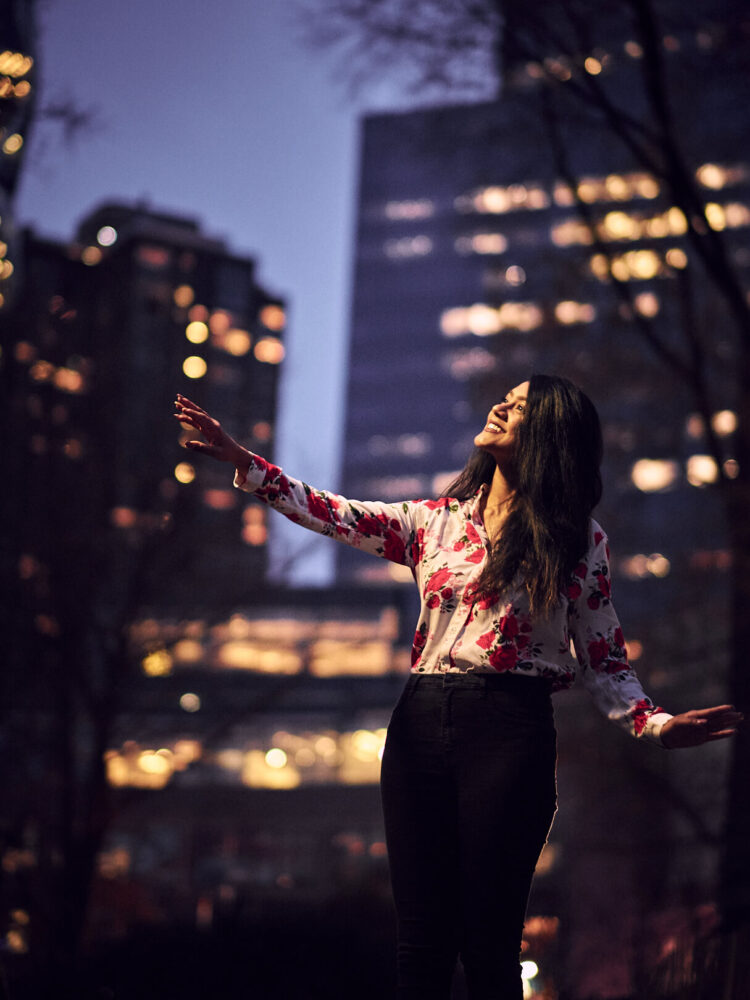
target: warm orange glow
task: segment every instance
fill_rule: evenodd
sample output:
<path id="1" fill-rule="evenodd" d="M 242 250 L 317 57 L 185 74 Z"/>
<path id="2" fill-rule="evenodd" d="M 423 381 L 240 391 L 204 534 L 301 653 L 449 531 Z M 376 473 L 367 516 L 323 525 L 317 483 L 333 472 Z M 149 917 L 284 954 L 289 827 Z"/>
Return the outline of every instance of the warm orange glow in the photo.
<path id="1" fill-rule="evenodd" d="M 37 382 L 45 382 L 50 380 L 53 376 L 56 369 L 52 363 L 44 360 L 40 360 L 33 364 L 29 371 L 30 377 Z"/>
<path id="2" fill-rule="evenodd" d="M 631 471 L 631 477 L 635 486 L 643 492 L 656 492 L 667 489 L 675 483 L 679 474 L 677 463 L 673 460 L 649 459 L 643 459 L 637 460 Z"/>
<path id="3" fill-rule="evenodd" d="M 95 266 L 102 260 L 102 252 L 100 248 L 95 246 L 89 246 L 84 249 L 81 254 L 81 260 L 88 266 Z"/>
<path id="4" fill-rule="evenodd" d="M 263 337 L 255 344 L 254 355 L 257 360 L 264 363 L 273 364 L 278 364 L 283 360 L 285 353 L 284 345 L 278 339 L 270 337 Z"/>
<path id="5" fill-rule="evenodd" d="M 207 371 L 207 362 L 201 357 L 193 355 L 188 357 L 184 360 L 182 368 L 184 373 L 188 378 L 195 379 L 203 378 Z"/>
<path id="6" fill-rule="evenodd" d="M 195 478 L 195 468 L 189 462 L 181 462 L 174 468 L 174 476 L 177 481 L 183 484 L 190 484 Z"/>
<path id="7" fill-rule="evenodd" d="M 148 654 L 142 659 L 141 664 L 143 672 L 149 676 L 164 676 L 172 673 L 172 658 L 166 649 L 158 649 Z"/>
<path id="8" fill-rule="evenodd" d="M 587 57 L 584 62 L 584 67 L 587 73 L 591 75 L 597 75 L 601 73 L 603 67 L 601 62 L 593 57 Z"/>
<path id="9" fill-rule="evenodd" d="M 188 310 L 188 319 L 191 321 L 206 323 L 209 317 L 209 311 L 203 304 L 195 304 Z"/>
<path id="10" fill-rule="evenodd" d="M 232 328 L 225 334 L 222 346 L 226 351 L 234 356 L 243 356 L 249 351 L 252 344 L 252 339 L 248 331 L 236 328 Z"/>
<path id="11" fill-rule="evenodd" d="M 275 332 L 279 332 L 284 328 L 286 320 L 285 312 L 283 308 L 276 304 L 268 304 L 260 310 L 259 316 L 260 322 L 267 328 Z"/>
<path id="12" fill-rule="evenodd" d="M 15 360 L 21 363 L 30 363 L 35 359 L 37 352 L 36 347 L 27 341 L 20 341 L 15 345 L 14 354 Z"/>
<path id="13" fill-rule="evenodd" d="M 29 95 L 31 89 L 31 85 L 28 81 L 24 80 L 16 84 L 14 89 L 14 93 L 17 98 L 22 99 Z"/>
<path id="14" fill-rule="evenodd" d="M 594 306 L 589 303 L 583 303 L 567 300 L 558 303 L 555 308 L 555 318 L 557 322 L 563 325 L 568 325 L 593 322 L 596 317 L 596 311 Z"/>
<path id="15" fill-rule="evenodd" d="M 223 310 L 215 310 L 210 316 L 208 320 L 208 325 L 211 332 L 214 336 L 221 337 L 230 327 L 232 322 L 232 318 L 230 314 Z"/>
<path id="16" fill-rule="evenodd" d="M 3 152 L 8 155 L 12 155 L 19 151 L 23 144 L 23 137 L 18 133 L 13 133 L 7 138 L 3 144 Z"/>
<path id="17" fill-rule="evenodd" d="M 238 493 L 235 489 L 208 489 L 203 492 L 202 500 L 204 504 L 208 507 L 215 510 L 228 510 L 233 509 L 236 505 Z"/>
<path id="18" fill-rule="evenodd" d="M 198 344 L 203 343 L 208 339 L 209 333 L 209 329 L 205 322 L 197 320 L 192 320 L 187 326 L 185 332 L 185 336 L 191 343 Z"/>
<path id="19" fill-rule="evenodd" d="M 115 527 L 122 528 L 130 528 L 136 525 L 138 519 L 136 510 L 132 508 L 124 506 L 112 508 L 110 515 L 110 521 Z"/>
<path id="20" fill-rule="evenodd" d="M 71 368 L 61 367 L 54 373 L 54 385 L 63 391 L 73 394 L 80 393 L 84 388 L 84 379 L 81 373 Z"/>
<path id="21" fill-rule="evenodd" d="M 194 299 L 194 290 L 190 285 L 184 284 L 174 289 L 173 296 L 173 300 L 176 305 L 181 308 L 186 308 L 191 305 Z"/>
<path id="22" fill-rule="evenodd" d="M 665 256 L 666 263 L 670 266 L 677 269 L 682 269 L 686 267 L 688 262 L 687 254 L 681 248 L 675 248 L 668 250 Z"/>

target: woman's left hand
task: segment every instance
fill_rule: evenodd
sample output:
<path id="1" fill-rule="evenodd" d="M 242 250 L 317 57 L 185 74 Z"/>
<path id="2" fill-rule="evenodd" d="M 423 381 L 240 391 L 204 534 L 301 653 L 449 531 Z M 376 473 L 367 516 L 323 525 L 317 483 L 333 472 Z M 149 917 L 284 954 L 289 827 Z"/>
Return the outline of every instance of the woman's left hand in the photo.
<path id="1" fill-rule="evenodd" d="M 668 748 L 685 748 L 698 746 L 710 741 L 726 738 L 735 734 L 738 726 L 743 720 L 744 716 L 731 705 L 723 705 L 699 710 L 693 710 L 674 716 L 663 725 L 660 735 L 663 745 Z"/>

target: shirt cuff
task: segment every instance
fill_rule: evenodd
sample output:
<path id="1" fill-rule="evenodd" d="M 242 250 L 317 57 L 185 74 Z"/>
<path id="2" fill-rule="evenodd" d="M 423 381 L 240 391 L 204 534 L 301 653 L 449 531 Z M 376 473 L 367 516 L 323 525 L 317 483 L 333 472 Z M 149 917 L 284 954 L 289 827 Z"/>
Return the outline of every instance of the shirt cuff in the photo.
<path id="1" fill-rule="evenodd" d="M 664 712 L 656 712 L 649 717 L 641 734 L 641 738 L 662 748 L 667 749 L 661 739 L 661 732 L 662 728 L 667 721 L 673 717 L 670 713 Z"/>
<path id="2" fill-rule="evenodd" d="M 247 475 L 243 474 L 239 469 L 235 469 L 233 482 L 233 486 L 245 492 L 254 493 L 261 484 L 253 481 L 253 467 L 250 465 Z"/>

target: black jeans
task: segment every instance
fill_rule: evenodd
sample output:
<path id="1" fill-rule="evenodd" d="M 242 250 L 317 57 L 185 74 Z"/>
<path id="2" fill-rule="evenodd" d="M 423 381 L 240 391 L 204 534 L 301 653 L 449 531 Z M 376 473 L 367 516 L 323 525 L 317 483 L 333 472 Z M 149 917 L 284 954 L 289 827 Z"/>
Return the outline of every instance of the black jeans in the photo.
<path id="1" fill-rule="evenodd" d="M 381 787 L 392 885 L 398 920 L 398 999 L 448 1000 L 457 956 L 461 956 L 471 1000 L 519 1000 L 522 996 L 519 957 L 525 911 L 535 864 L 546 839 L 555 809 L 555 734 L 548 682 L 541 679 L 505 674 L 411 675 L 391 718 L 382 764 Z"/>

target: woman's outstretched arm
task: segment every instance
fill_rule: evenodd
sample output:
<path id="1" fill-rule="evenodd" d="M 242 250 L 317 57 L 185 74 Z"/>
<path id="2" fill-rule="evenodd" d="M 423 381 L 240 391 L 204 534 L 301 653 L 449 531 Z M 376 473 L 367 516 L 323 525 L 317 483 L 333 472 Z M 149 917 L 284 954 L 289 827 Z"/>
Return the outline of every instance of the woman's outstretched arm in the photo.
<path id="1" fill-rule="evenodd" d="M 662 726 L 660 737 L 666 748 L 687 748 L 701 745 L 707 742 L 732 736 L 737 732 L 737 727 L 743 720 L 744 716 L 729 704 L 698 710 L 693 710 L 674 716 Z"/>
<path id="2" fill-rule="evenodd" d="M 211 456 L 217 460 L 227 462 L 235 466 L 241 474 L 246 475 L 252 460 L 252 454 L 223 430 L 219 421 L 212 417 L 204 410 L 186 397 L 178 394 L 175 401 L 175 411 L 174 416 L 177 420 L 194 428 L 204 437 L 206 441 L 192 440 L 186 443 L 187 448 Z"/>
<path id="3" fill-rule="evenodd" d="M 179 395 L 175 403 L 177 420 L 197 430 L 205 440 L 193 440 L 186 443 L 186 448 L 232 464 L 236 467 L 235 485 L 277 510 L 295 523 L 361 550 L 407 566 L 413 570 L 420 548 L 415 542 L 417 535 L 417 521 L 423 517 L 423 503 L 412 501 L 389 503 L 374 501 L 354 501 L 323 490 L 316 489 L 285 474 L 281 469 L 243 447 L 225 432 L 218 421 L 186 397 Z"/>

